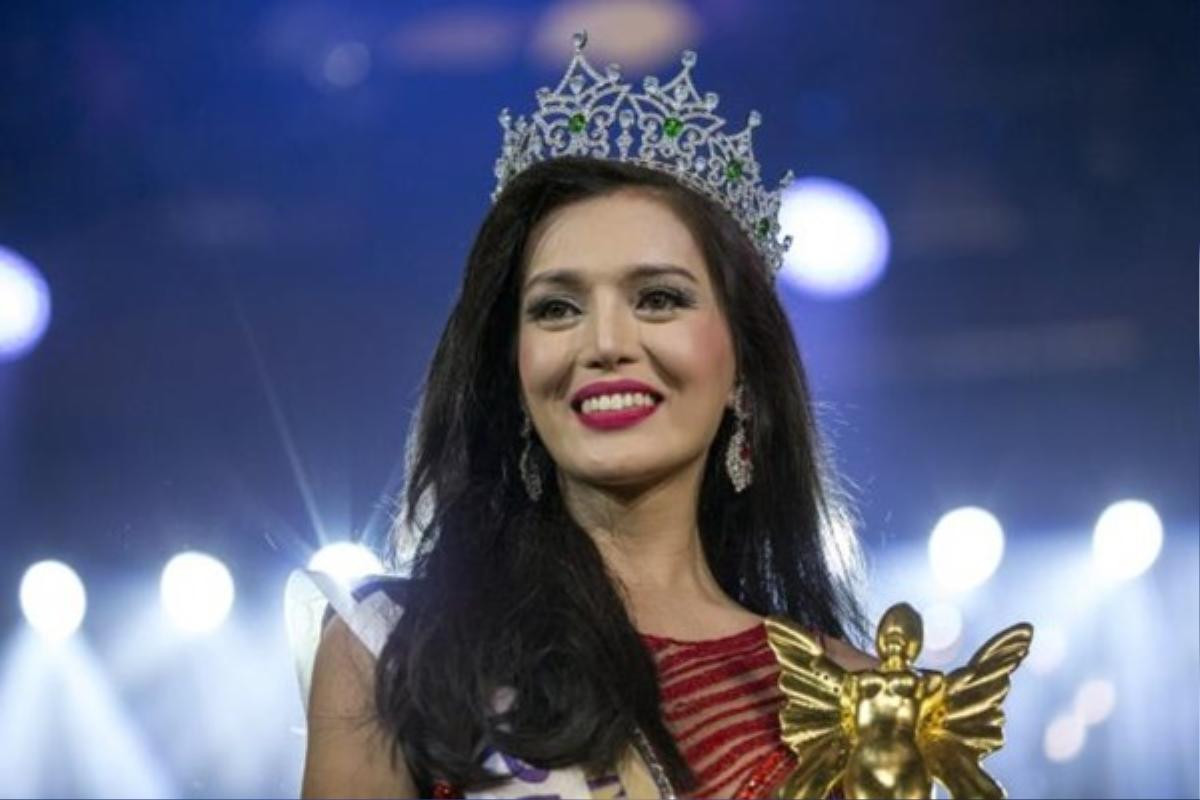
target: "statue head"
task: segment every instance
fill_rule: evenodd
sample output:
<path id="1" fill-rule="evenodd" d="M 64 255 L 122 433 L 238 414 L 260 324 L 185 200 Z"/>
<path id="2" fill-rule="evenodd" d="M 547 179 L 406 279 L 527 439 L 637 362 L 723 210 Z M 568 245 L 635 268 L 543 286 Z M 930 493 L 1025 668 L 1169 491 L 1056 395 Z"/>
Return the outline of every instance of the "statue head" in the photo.
<path id="1" fill-rule="evenodd" d="M 906 603 L 898 603 L 887 610 L 880 621 L 876 638 L 876 646 L 880 658 L 886 662 L 900 659 L 909 665 L 915 660 L 922 648 L 923 626 L 921 618 L 912 606 Z"/>

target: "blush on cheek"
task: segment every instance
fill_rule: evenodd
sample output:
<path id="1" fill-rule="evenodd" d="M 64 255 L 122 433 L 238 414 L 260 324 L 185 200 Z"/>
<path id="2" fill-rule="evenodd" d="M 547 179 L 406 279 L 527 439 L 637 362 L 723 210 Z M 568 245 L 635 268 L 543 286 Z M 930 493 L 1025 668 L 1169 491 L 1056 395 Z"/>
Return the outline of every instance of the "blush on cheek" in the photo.
<path id="1" fill-rule="evenodd" d="M 733 350 L 731 336 L 725 321 L 719 314 L 713 313 L 696 317 L 693 325 L 689 326 L 685 340 L 688 346 L 687 358 L 690 366 L 689 373 L 717 382 L 725 377 L 726 373 L 732 374 Z"/>

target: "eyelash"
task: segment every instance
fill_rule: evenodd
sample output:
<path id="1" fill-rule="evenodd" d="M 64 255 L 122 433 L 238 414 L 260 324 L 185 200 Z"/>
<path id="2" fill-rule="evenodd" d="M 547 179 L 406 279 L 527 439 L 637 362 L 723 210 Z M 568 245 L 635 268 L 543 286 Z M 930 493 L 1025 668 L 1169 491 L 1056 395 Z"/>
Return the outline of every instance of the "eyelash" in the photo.
<path id="1" fill-rule="evenodd" d="M 657 287 L 646 290 L 642 295 L 639 301 L 652 296 L 666 296 L 673 304 L 670 309 L 653 309 L 657 311 L 673 310 L 680 308 L 689 308 L 695 305 L 694 299 L 687 293 L 677 289 L 665 287 Z M 570 306 L 566 301 L 558 298 L 546 298 L 533 304 L 528 311 L 529 316 L 535 320 L 541 320 L 547 318 L 547 310 L 559 305 Z M 563 318 L 558 316 L 551 321 L 556 321 Z"/>

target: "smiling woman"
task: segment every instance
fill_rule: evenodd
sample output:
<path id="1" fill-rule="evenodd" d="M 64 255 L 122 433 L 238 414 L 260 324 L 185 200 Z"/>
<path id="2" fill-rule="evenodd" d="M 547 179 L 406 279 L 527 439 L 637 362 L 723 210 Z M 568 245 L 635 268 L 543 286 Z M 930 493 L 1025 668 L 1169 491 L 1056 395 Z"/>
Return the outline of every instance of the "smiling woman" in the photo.
<path id="1" fill-rule="evenodd" d="M 410 578 L 380 581 L 334 603 L 346 624 L 331 623 L 317 653 L 310 707 L 310 735 L 305 796 L 416 792 L 424 796 L 754 796 L 770 794 L 796 765 L 779 732 L 779 665 L 767 643 L 764 617 L 786 616 L 822 636 L 833 659 L 857 668 L 862 656 L 840 640 L 863 629 L 854 584 L 854 544 L 836 482 L 820 446 L 798 351 L 771 282 L 781 251 L 772 221 L 756 222 L 776 198 L 735 187 L 729 203 L 669 168 L 568 152 L 518 164 L 521 144 L 509 137 L 501 187 L 473 245 L 458 298 L 433 357 L 412 434 L 402 530 L 419 534 Z M 718 167 L 730 183 L 758 173 L 745 147 Z M 319 711 L 349 704 L 368 727 L 332 725 Z M 688 118 L 669 117 L 661 131 L 687 142 Z M 396 613 L 363 615 L 367 601 L 381 602 Z M 578 112 L 563 123 L 584 136 Z"/>
<path id="2" fill-rule="evenodd" d="M 522 318 L 517 331 L 520 396 L 570 495 L 590 485 L 613 486 L 636 484 L 663 474 L 693 473 L 687 482 L 697 484 L 707 450 L 722 419 L 722 404 L 732 409 L 735 360 L 731 335 L 697 241 L 677 213 L 649 191 L 626 189 L 571 203 L 548 215 L 532 233 L 527 248 Z M 567 274 L 556 266 L 567 263 L 575 265 Z"/>

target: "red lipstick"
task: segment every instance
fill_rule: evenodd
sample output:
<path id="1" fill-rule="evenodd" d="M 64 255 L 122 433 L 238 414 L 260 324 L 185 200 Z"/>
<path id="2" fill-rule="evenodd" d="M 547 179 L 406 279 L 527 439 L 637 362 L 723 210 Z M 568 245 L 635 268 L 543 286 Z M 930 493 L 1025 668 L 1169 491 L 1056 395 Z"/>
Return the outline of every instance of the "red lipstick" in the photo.
<path id="1" fill-rule="evenodd" d="M 663 400 L 662 394 L 645 383 L 630 379 L 599 381 L 584 386 L 572 396 L 571 404 L 582 423 L 591 428 L 599 430 L 613 430 L 632 426 L 654 413 Z M 627 393 L 647 394 L 656 401 L 651 405 L 630 407 L 611 410 L 593 410 L 585 414 L 582 409 L 583 402 L 591 397 Z"/>

